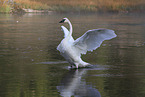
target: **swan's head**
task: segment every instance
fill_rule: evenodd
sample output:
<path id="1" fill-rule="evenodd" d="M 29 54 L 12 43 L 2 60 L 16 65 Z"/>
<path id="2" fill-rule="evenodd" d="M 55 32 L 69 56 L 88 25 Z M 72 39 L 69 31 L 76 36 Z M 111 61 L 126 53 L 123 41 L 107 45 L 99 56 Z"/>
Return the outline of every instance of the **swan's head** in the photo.
<path id="1" fill-rule="evenodd" d="M 58 23 L 62 23 L 69 22 L 68 18 L 64 18 Z"/>

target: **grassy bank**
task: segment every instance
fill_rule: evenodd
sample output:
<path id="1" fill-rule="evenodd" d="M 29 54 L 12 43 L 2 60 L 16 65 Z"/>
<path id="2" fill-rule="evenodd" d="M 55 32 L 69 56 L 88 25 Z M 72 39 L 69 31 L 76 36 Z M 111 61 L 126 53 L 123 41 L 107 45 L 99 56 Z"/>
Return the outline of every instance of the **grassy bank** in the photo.
<path id="1" fill-rule="evenodd" d="M 0 12 L 10 12 L 11 8 L 10 4 L 5 3 L 4 0 L 0 0 Z"/>
<path id="2" fill-rule="evenodd" d="M 0 12 L 7 12 L 22 11 L 24 9 L 29 9 L 40 10 L 44 10 L 49 9 L 49 6 L 46 4 L 42 3 L 38 1 L 24 0 L 0 0 Z"/>
<path id="3" fill-rule="evenodd" d="M 15 10 L 24 8 L 26 9 L 30 9 L 45 10 L 45 9 L 53 11 L 111 11 L 115 12 L 126 11 L 144 11 L 145 9 L 145 0 L 12 0 L 14 1 L 10 3 L 9 0 L 0 0 L 0 12 L 10 12 L 11 8 L 14 8 Z"/>
<path id="4" fill-rule="evenodd" d="M 54 0 L 53 2 L 50 0 L 43 0 L 43 3 L 48 4 L 46 5 L 51 6 L 52 10 L 63 10 L 61 11 L 70 10 L 81 10 L 79 11 L 83 10 L 96 11 L 118 11 L 116 12 L 121 11 L 140 11 L 145 10 L 145 0 Z M 35 1 L 39 1 L 41 0 L 37 0 Z"/>

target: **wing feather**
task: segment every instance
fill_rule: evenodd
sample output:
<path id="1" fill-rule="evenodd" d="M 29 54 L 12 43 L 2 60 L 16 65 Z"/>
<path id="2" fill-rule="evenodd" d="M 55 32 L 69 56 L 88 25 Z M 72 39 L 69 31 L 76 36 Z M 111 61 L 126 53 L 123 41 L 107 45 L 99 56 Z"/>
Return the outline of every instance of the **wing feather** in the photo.
<path id="1" fill-rule="evenodd" d="M 64 38 L 61 42 L 57 47 L 57 50 L 61 51 L 59 52 L 64 52 L 65 50 L 65 46 L 63 45 L 63 41 L 68 35 L 70 33 L 66 27 L 62 26 L 60 27 L 63 29 L 61 29 L 64 33 Z M 74 40 L 72 36 L 71 36 L 69 40 L 67 41 L 71 42 L 74 42 Z"/>
<path id="2" fill-rule="evenodd" d="M 61 29 L 64 33 L 64 37 L 68 37 L 67 36 L 69 33 L 68 29 L 66 27 L 62 26 L 60 27 L 63 29 Z"/>
<path id="3" fill-rule="evenodd" d="M 74 41 L 74 46 L 75 46 L 78 51 L 79 49 L 80 54 L 86 54 L 87 51 L 92 51 L 98 48 L 99 46 L 100 48 L 100 46 L 104 40 L 109 40 L 116 37 L 117 36 L 114 32 L 113 30 L 107 29 L 92 29 L 94 30 L 89 30 L 83 35 Z"/>

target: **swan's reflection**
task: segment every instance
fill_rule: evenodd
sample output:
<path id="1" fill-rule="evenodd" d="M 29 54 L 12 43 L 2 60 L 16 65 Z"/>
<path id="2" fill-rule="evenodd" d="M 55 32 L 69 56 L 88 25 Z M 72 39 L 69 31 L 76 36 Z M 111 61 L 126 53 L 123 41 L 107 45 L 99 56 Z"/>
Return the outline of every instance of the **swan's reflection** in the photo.
<path id="1" fill-rule="evenodd" d="M 66 97 L 72 97 L 70 96 L 79 97 L 101 97 L 101 96 L 98 90 L 94 88 L 90 85 L 87 85 L 85 81 L 85 80 L 82 79 L 82 77 L 86 74 L 87 70 L 85 69 L 78 69 L 80 70 L 76 69 L 78 70 L 70 70 L 68 74 L 66 75 L 65 76 L 62 80 L 62 81 L 58 87 L 57 85 L 57 89 L 59 90 L 61 96 Z"/>

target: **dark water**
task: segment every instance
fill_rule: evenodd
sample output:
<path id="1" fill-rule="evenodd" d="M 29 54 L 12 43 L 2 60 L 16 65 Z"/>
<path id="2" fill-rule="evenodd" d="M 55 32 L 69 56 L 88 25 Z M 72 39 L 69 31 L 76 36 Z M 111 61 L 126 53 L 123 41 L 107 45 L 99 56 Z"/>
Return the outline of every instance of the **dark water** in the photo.
<path id="1" fill-rule="evenodd" d="M 20 15 L 0 14 L 0 97 L 66 97 L 128 97 L 145 97 L 145 14 L 105 14 L 83 13 L 71 13 L 67 14 L 63 13 L 52 13 L 48 14 L 30 14 Z M 87 62 L 94 64 L 95 67 L 76 70 L 72 70 L 66 69 L 69 65 L 60 55 L 56 48 L 59 43 L 63 37 L 63 33 L 60 29 L 61 24 L 57 23 L 64 17 L 68 17 L 71 21 L 73 23 L 74 31 L 73 35 L 75 39 L 80 36 L 86 31 L 90 29 L 101 28 L 107 28 L 115 30 L 118 37 L 109 41 L 103 42 L 102 46 L 93 52 L 88 52 L 87 55 L 83 55 L 82 58 Z M 65 26 L 69 26 L 66 23 Z"/>

